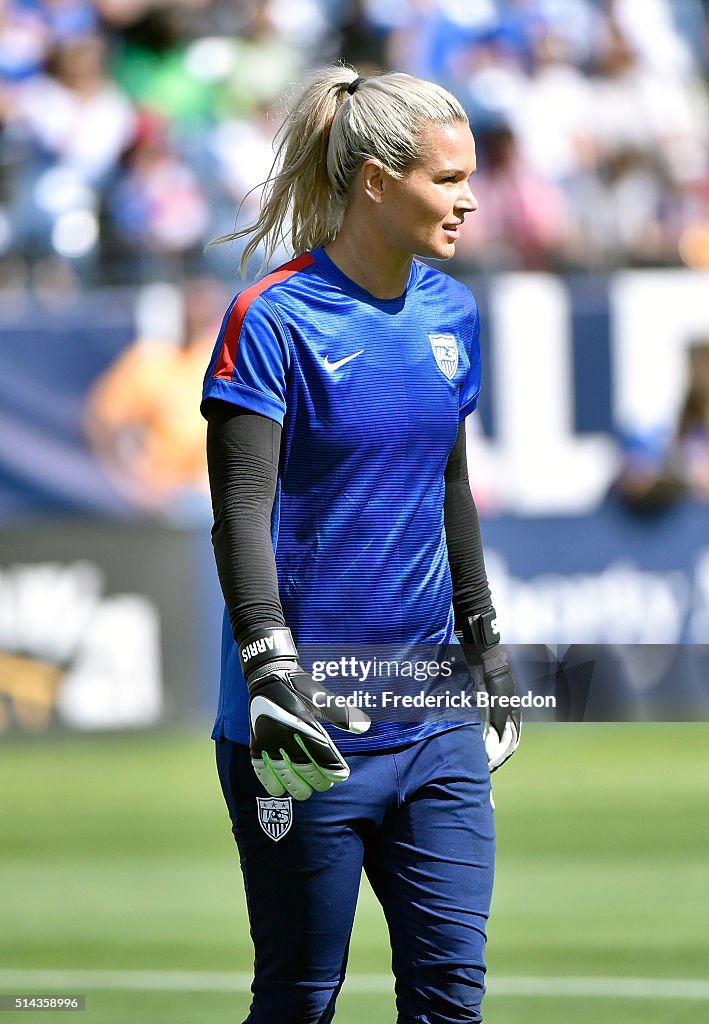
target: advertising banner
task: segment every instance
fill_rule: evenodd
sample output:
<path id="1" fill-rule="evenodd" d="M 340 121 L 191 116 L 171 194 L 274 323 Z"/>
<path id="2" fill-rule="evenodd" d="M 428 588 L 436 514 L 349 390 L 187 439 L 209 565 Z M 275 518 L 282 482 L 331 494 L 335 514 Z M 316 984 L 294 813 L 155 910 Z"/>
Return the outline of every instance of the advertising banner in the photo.
<path id="1" fill-rule="evenodd" d="M 0 735 L 15 732 L 35 734 L 59 727 L 81 730 L 105 730 L 146 727 L 183 721 L 199 707 L 201 686 L 199 595 L 194 584 L 202 569 L 194 563 L 195 545 L 190 532 L 158 525 L 130 525 L 76 522 L 8 529 L 0 534 Z"/>

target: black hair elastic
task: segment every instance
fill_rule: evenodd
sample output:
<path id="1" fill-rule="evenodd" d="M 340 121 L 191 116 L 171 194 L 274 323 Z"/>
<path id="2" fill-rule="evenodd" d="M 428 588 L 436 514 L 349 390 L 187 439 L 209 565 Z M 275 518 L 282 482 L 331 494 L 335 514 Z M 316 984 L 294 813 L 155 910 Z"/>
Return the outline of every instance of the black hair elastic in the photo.
<path id="1" fill-rule="evenodd" d="M 350 84 L 347 89 L 347 94 L 353 95 L 361 83 L 365 81 L 364 77 L 360 76 L 353 80 Z"/>

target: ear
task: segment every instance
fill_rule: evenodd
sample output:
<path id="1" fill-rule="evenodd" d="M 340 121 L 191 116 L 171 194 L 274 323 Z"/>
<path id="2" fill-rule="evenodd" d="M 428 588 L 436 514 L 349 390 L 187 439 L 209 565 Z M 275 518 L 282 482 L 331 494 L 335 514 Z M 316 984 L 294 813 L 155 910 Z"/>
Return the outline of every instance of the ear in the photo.
<path id="1" fill-rule="evenodd" d="M 373 201 L 378 203 L 382 203 L 386 184 L 386 173 L 381 163 L 373 159 L 369 159 L 364 162 L 360 172 L 362 185 L 366 196 Z"/>

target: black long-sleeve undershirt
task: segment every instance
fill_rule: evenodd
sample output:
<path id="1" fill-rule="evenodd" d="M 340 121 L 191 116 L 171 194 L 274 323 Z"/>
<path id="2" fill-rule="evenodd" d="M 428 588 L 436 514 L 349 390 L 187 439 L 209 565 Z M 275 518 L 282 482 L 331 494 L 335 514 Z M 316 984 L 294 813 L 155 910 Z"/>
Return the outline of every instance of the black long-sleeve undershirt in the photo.
<path id="1" fill-rule="evenodd" d="M 277 482 L 282 428 L 271 419 L 218 400 L 208 400 L 205 409 L 208 418 L 207 454 L 214 520 L 212 536 L 218 573 L 235 639 L 240 642 L 257 627 L 286 625 L 279 597 L 275 558 L 271 538 L 271 517 Z M 453 587 L 453 602 L 456 620 L 483 610 L 491 604 L 483 556 L 479 522 L 468 479 L 464 424 L 461 424 L 445 470 L 444 520 Z"/>
<path id="2" fill-rule="evenodd" d="M 457 624 L 466 617 L 486 610 L 492 604 L 484 560 L 482 540 L 478 513 L 471 490 L 468 475 L 465 424 L 461 423 L 445 469 L 444 522 L 453 592 L 453 605 Z"/>
<path id="3" fill-rule="evenodd" d="M 273 420 L 218 400 L 210 400 L 204 406 L 208 418 L 207 439 L 207 457 L 214 518 L 212 537 L 218 574 L 235 639 L 241 643 L 255 628 L 286 626 L 279 596 L 275 558 L 271 536 L 271 516 L 276 491 L 282 427 Z"/>

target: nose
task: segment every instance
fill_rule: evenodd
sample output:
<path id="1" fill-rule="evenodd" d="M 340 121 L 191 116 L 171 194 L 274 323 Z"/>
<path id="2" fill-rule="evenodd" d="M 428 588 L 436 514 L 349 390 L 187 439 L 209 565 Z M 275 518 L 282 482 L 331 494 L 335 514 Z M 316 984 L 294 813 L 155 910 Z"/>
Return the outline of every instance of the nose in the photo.
<path id="1" fill-rule="evenodd" d="M 478 209 L 479 203 L 470 186 L 469 182 L 466 180 L 462 191 L 456 204 L 456 208 L 466 213 L 470 212 L 474 212 Z"/>

